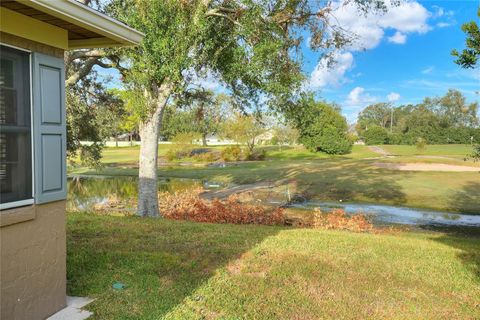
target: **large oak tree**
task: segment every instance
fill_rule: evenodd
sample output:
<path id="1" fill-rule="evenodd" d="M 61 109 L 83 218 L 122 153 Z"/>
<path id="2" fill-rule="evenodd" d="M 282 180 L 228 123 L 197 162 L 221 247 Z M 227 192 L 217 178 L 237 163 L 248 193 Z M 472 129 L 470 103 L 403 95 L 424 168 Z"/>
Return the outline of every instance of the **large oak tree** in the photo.
<path id="1" fill-rule="evenodd" d="M 158 216 L 157 177 L 158 140 L 163 111 L 171 96 L 187 88 L 192 75 L 196 76 L 207 72 L 217 77 L 243 106 L 250 101 L 257 103 L 260 97 L 274 105 L 279 106 L 299 89 L 304 78 L 301 69 L 302 57 L 301 44 L 305 38 L 310 38 L 310 48 L 326 54 L 347 44 L 352 37 L 339 26 L 330 23 L 334 3 L 330 1 L 286 0 L 275 1 L 231 0 L 113 0 L 107 10 L 116 17 L 145 34 L 145 38 L 138 48 L 121 50 L 126 70 L 123 74 L 126 85 L 137 96 L 141 142 L 139 165 L 139 185 L 138 214 L 144 216 Z M 361 11 L 384 9 L 382 1 L 356 0 L 343 3 L 355 2 Z"/>

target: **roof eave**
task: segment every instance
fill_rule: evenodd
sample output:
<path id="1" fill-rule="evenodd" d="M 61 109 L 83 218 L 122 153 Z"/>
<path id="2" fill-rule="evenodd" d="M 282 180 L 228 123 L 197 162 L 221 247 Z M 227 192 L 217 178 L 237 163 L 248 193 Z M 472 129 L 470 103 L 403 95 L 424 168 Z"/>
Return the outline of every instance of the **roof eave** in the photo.
<path id="1" fill-rule="evenodd" d="M 38 10 L 49 14 L 63 20 L 82 27 L 103 36 L 99 38 L 80 40 L 69 40 L 69 49 L 124 46 L 135 46 L 142 40 L 144 34 L 118 21 L 88 7 L 74 0 L 63 0 L 59 1 L 43 0 L 30 0 L 22 3 Z"/>

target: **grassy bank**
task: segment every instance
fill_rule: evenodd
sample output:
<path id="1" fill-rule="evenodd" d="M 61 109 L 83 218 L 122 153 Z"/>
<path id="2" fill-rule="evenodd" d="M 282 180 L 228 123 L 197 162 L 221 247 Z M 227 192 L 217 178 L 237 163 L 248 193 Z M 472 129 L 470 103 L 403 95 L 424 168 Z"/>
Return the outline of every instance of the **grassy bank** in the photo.
<path id="1" fill-rule="evenodd" d="M 89 296 L 97 299 L 87 308 L 95 312 L 95 319 L 329 319 L 387 318 L 392 319 L 474 319 L 480 317 L 478 298 L 480 294 L 480 242 L 478 238 L 468 238 L 445 234 L 403 233 L 396 235 L 357 234 L 347 232 L 275 227 L 207 224 L 144 218 L 100 216 L 89 214 L 68 214 L 67 234 L 68 240 L 68 291 L 70 295 Z M 114 290 L 111 285 L 118 281 L 127 286 L 122 290 Z"/>

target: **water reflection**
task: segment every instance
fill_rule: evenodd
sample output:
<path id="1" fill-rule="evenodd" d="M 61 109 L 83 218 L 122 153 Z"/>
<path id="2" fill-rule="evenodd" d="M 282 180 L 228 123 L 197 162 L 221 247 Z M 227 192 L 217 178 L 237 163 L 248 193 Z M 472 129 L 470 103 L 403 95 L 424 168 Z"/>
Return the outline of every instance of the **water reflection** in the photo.
<path id="1" fill-rule="evenodd" d="M 80 211 L 93 209 L 97 206 L 116 199 L 122 202 L 123 209 L 128 210 L 134 210 L 138 192 L 138 181 L 137 177 L 117 177 L 95 176 L 87 177 L 75 176 L 68 179 L 67 184 L 68 188 L 67 209 L 71 211 Z M 199 180 L 174 178 L 159 179 L 158 190 L 162 192 L 169 192 L 180 191 L 203 186 L 207 188 L 211 186 Z"/>

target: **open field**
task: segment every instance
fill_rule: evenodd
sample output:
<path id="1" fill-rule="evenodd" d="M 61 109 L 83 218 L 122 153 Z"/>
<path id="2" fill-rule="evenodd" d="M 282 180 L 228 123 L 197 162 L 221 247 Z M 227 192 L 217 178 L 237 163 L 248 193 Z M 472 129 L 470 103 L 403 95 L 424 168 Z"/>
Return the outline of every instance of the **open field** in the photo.
<path id="1" fill-rule="evenodd" d="M 442 163 L 456 165 L 478 166 L 480 171 L 480 163 L 466 162 L 460 159 L 437 157 L 428 158 L 409 155 L 390 158 L 371 158 L 376 155 L 367 146 L 355 146 L 353 154 L 345 156 L 330 157 L 324 154 L 313 154 L 299 148 L 276 151 L 278 147 L 269 147 L 271 155 L 268 161 L 246 162 L 226 167 L 188 166 L 175 165 L 159 168 L 159 175 L 165 177 L 193 178 L 226 183 L 241 184 L 283 180 L 295 182 L 299 192 L 317 200 L 352 201 L 399 205 L 448 211 L 480 214 L 480 172 L 401 171 L 381 168 L 375 164 L 380 163 Z M 81 167 L 70 170 L 72 174 L 137 175 L 136 158 L 137 148 L 107 148 L 105 152 L 104 162 L 106 166 L 101 172 Z M 467 151 L 463 146 L 446 146 L 449 154 Z M 428 146 L 440 150 L 442 146 Z M 166 149 L 161 147 L 162 154 Z"/>
<path id="2" fill-rule="evenodd" d="M 102 216 L 76 213 L 68 215 L 68 291 L 69 295 L 88 296 L 97 299 L 87 308 L 95 312 L 95 319 L 331 319 L 387 318 L 392 319 L 476 319 L 480 317 L 480 243 L 479 238 L 469 238 L 446 234 L 417 233 L 411 232 L 389 235 L 360 234 L 347 232 L 246 225 L 205 224 L 147 218 Z M 111 285 L 118 281 L 126 285 L 124 290 L 114 290 Z"/>

